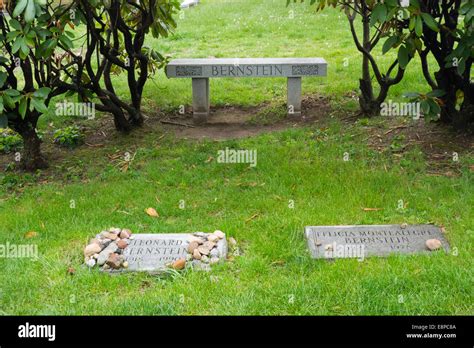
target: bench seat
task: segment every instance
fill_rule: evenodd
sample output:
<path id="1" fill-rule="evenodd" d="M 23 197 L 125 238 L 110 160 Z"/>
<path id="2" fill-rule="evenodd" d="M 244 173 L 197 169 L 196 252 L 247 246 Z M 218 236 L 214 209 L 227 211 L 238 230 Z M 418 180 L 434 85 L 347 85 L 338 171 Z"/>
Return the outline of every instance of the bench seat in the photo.
<path id="1" fill-rule="evenodd" d="M 287 77 L 287 91 L 288 115 L 301 116 L 301 78 L 304 76 L 327 76 L 327 64 L 325 60 L 321 58 L 200 58 L 196 59 L 177 59 L 170 62 L 166 68 L 166 74 L 168 78 L 192 78 L 193 98 L 193 115 L 195 123 L 202 123 L 206 122 L 210 110 L 209 93 L 209 78 L 278 77 Z"/>

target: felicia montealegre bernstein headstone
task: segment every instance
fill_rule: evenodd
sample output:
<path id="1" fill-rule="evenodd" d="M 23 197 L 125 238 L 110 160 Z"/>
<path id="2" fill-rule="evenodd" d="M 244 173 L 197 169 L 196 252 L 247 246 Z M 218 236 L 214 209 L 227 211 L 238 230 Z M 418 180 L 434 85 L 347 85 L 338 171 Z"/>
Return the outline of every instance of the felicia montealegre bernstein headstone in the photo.
<path id="1" fill-rule="evenodd" d="M 432 241 L 436 241 L 440 247 L 448 251 L 449 245 L 439 227 L 432 225 L 355 225 L 353 226 L 306 226 L 305 233 L 309 248 L 313 258 L 355 258 L 362 259 L 367 256 L 387 256 L 394 253 L 400 253 L 407 254 L 420 253 L 428 251 Z"/>

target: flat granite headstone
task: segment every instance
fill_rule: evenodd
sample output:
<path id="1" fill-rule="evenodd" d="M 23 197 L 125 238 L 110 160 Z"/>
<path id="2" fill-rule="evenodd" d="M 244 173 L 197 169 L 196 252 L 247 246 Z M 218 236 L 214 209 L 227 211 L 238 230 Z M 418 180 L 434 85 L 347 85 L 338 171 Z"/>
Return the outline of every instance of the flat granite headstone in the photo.
<path id="1" fill-rule="evenodd" d="M 173 234 L 134 234 L 129 244 L 125 249 L 123 255 L 128 263 L 128 267 L 125 271 L 136 271 L 159 272 L 167 269 L 169 264 L 179 259 L 186 259 L 187 255 L 187 249 L 189 242 L 189 238 L 193 235 L 188 233 L 177 233 Z M 227 243 L 225 238 L 216 243 L 219 251 L 219 257 L 225 260 L 227 253 Z"/>
<path id="2" fill-rule="evenodd" d="M 410 254 L 428 252 L 425 242 L 429 239 L 437 239 L 442 242 L 442 246 L 447 252 L 449 249 L 449 245 L 439 227 L 432 225 L 355 225 L 351 226 L 306 226 L 305 233 L 309 248 L 313 258 L 363 258 L 367 256 L 387 256 L 393 253 L 406 254 Z"/>

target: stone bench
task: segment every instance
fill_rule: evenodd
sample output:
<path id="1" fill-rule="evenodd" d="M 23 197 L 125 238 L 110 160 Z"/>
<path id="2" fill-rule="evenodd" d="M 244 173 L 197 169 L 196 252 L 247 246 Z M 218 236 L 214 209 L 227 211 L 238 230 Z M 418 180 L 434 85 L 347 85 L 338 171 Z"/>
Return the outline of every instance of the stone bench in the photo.
<path id="1" fill-rule="evenodd" d="M 325 60 L 321 58 L 217 58 L 215 59 L 179 59 L 171 61 L 166 68 L 166 74 L 168 78 L 192 78 L 193 102 L 193 117 L 195 123 L 205 123 L 209 114 L 210 106 L 209 78 L 266 77 L 287 77 L 287 92 L 288 114 L 295 116 L 301 116 L 301 78 L 304 76 L 326 76 L 327 72 L 327 64 Z"/>

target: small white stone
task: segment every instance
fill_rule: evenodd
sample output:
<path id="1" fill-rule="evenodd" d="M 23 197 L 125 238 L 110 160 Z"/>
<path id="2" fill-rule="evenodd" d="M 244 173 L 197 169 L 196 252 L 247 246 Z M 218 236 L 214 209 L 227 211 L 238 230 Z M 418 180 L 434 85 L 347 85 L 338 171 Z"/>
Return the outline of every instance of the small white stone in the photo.
<path id="1" fill-rule="evenodd" d="M 210 252 L 210 254 L 211 258 L 216 257 L 220 256 L 219 255 L 219 250 L 217 248 L 213 248 Z"/>
<path id="2" fill-rule="evenodd" d="M 220 239 L 217 235 L 213 234 L 210 234 L 207 238 L 208 241 L 216 243 L 214 242 L 216 242 Z"/>
<path id="3" fill-rule="evenodd" d="M 215 235 L 220 239 L 226 238 L 225 237 L 225 233 L 219 230 L 215 230 L 217 231 L 214 231 L 214 235 Z"/>
<path id="4" fill-rule="evenodd" d="M 438 239 L 430 239 L 425 242 L 426 247 L 431 251 L 437 250 L 441 248 L 442 244 Z"/>
<path id="5" fill-rule="evenodd" d="M 217 264 L 219 262 L 219 258 L 217 257 L 212 257 L 210 260 L 210 264 Z"/>
<path id="6" fill-rule="evenodd" d="M 96 260 L 92 258 L 90 259 L 86 262 L 86 265 L 91 268 L 95 266 L 96 262 Z"/>
<path id="7" fill-rule="evenodd" d="M 91 244 L 89 244 L 84 250 L 84 255 L 87 257 L 89 257 L 95 254 L 100 252 L 102 249 L 100 245 L 95 243 Z"/>

